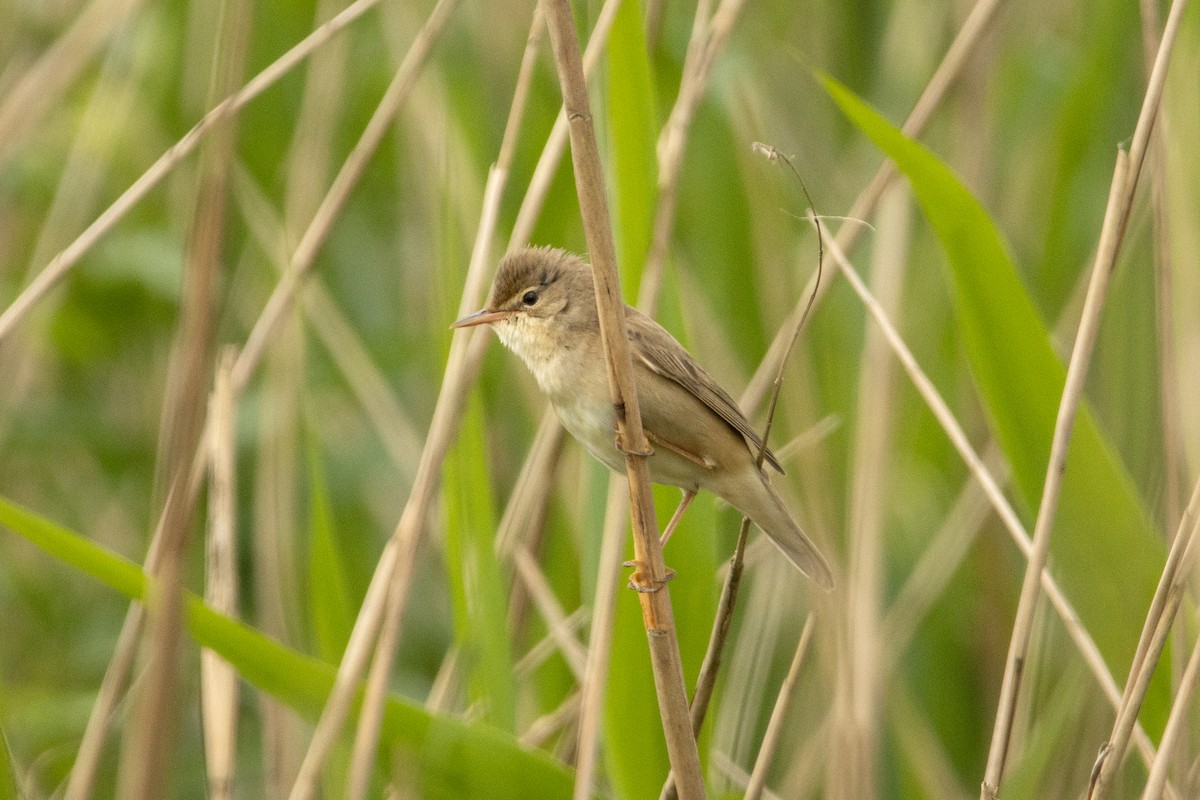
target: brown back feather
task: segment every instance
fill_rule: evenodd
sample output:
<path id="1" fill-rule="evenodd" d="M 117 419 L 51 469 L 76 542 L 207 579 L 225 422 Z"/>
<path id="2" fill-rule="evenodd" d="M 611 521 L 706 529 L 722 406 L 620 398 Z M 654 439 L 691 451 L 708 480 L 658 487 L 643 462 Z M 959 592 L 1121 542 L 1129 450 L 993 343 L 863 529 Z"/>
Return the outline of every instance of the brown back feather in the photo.
<path id="1" fill-rule="evenodd" d="M 630 340 L 634 347 L 633 355 L 652 371 L 674 382 L 696 397 L 746 439 L 748 448 L 756 458 L 763 442 L 734 400 L 716 382 L 707 372 L 694 361 L 680 343 L 655 321 L 632 307 L 626 306 L 626 320 Z M 764 459 L 780 473 L 785 472 L 775 455 L 768 447 Z"/>

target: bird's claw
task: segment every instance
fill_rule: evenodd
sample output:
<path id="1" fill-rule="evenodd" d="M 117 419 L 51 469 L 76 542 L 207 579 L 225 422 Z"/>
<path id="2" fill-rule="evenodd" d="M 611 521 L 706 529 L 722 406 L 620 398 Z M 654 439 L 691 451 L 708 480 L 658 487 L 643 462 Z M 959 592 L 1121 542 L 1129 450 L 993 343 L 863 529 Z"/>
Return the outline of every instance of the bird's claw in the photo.
<path id="1" fill-rule="evenodd" d="M 668 582 L 676 578 L 676 570 L 667 567 L 665 576 L 658 580 L 649 580 L 639 572 L 644 563 L 636 560 L 624 561 L 622 566 L 631 567 L 635 570 L 630 577 L 628 588 L 640 593 L 654 593 L 658 591 Z"/>
<path id="2" fill-rule="evenodd" d="M 649 445 L 643 450 L 636 450 L 626 447 L 623 435 L 619 430 L 615 433 L 614 440 L 615 448 L 624 455 L 629 456 L 638 456 L 648 458 L 654 455 L 654 451 Z"/>

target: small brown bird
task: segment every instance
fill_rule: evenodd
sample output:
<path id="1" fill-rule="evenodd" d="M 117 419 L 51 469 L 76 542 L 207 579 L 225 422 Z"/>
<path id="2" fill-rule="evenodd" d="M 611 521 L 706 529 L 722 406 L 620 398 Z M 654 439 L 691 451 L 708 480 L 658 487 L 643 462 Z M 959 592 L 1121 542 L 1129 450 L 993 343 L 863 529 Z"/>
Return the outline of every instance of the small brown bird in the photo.
<path id="1" fill-rule="evenodd" d="M 664 541 L 700 487 L 715 492 L 759 526 L 797 568 L 828 590 L 833 582 L 827 562 L 789 514 L 755 462 L 761 440 L 735 402 L 664 328 L 637 310 L 626 305 L 626 320 L 643 427 L 654 452 L 647 461 L 652 481 L 681 488 L 685 494 L 684 502 L 664 534 Z M 456 328 L 490 324 L 504 344 L 524 360 L 566 429 L 599 461 L 618 474 L 625 473 L 625 461 L 615 442 L 615 412 L 612 406 L 600 333 L 591 267 L 580 257 L 557 248 L 533 247 L 513 252 L 501 262 L 487 307 L 452 324 Z M 782 474 L 782 467 L 769 449 L 764 460 Z"/>

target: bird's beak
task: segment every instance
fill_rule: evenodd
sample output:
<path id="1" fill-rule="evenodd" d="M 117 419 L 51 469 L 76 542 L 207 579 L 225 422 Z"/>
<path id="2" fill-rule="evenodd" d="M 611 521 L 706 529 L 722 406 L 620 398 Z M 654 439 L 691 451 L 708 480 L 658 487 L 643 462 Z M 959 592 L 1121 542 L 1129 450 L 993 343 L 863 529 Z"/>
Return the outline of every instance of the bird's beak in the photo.
<path id="1" fill-rule="evenodd" d="M 454 322 L 450 327 L 453 329 L 470 327 L 497 322 L 508 318 L 512 312 L 506 311 L 493 311 L 485 308 L 462 318 Z"/>

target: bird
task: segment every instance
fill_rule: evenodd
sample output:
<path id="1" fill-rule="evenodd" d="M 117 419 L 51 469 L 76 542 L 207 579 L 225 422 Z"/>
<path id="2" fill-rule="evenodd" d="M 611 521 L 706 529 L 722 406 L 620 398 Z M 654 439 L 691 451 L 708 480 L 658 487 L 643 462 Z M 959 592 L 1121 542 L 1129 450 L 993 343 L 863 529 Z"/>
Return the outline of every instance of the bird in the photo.
<path id="1" fill-rule="evenodd" d="M 625 305 L 625 319 L 643 428 L 652 449 L 647 461 L 651 481 L 680 488 L 685 498 L 664 532 L 664 545 L 685 509 L 701 488 L 715 493 L 756 524 L 797 569 L 828 591 L 834 585 L 829 564 L 788 511 L 757 461 L 762 440 L 733 399 L 665 328 L 637 309 Z M 617 474 L 625 474 L 625 456 L 616 439 L 616 413 L 612 403 L 595 296 L 592 268 L 582 257 L 557 247 L 527 246 L 512 251 L 500 261 L 486 307 L 451 324 L 456 329 L 486 325 L 526 364 L 566 430 L 596 459 Z M 783 470 L 775 454 L 767 448 L 764 463 L 782 474 Z"/>

